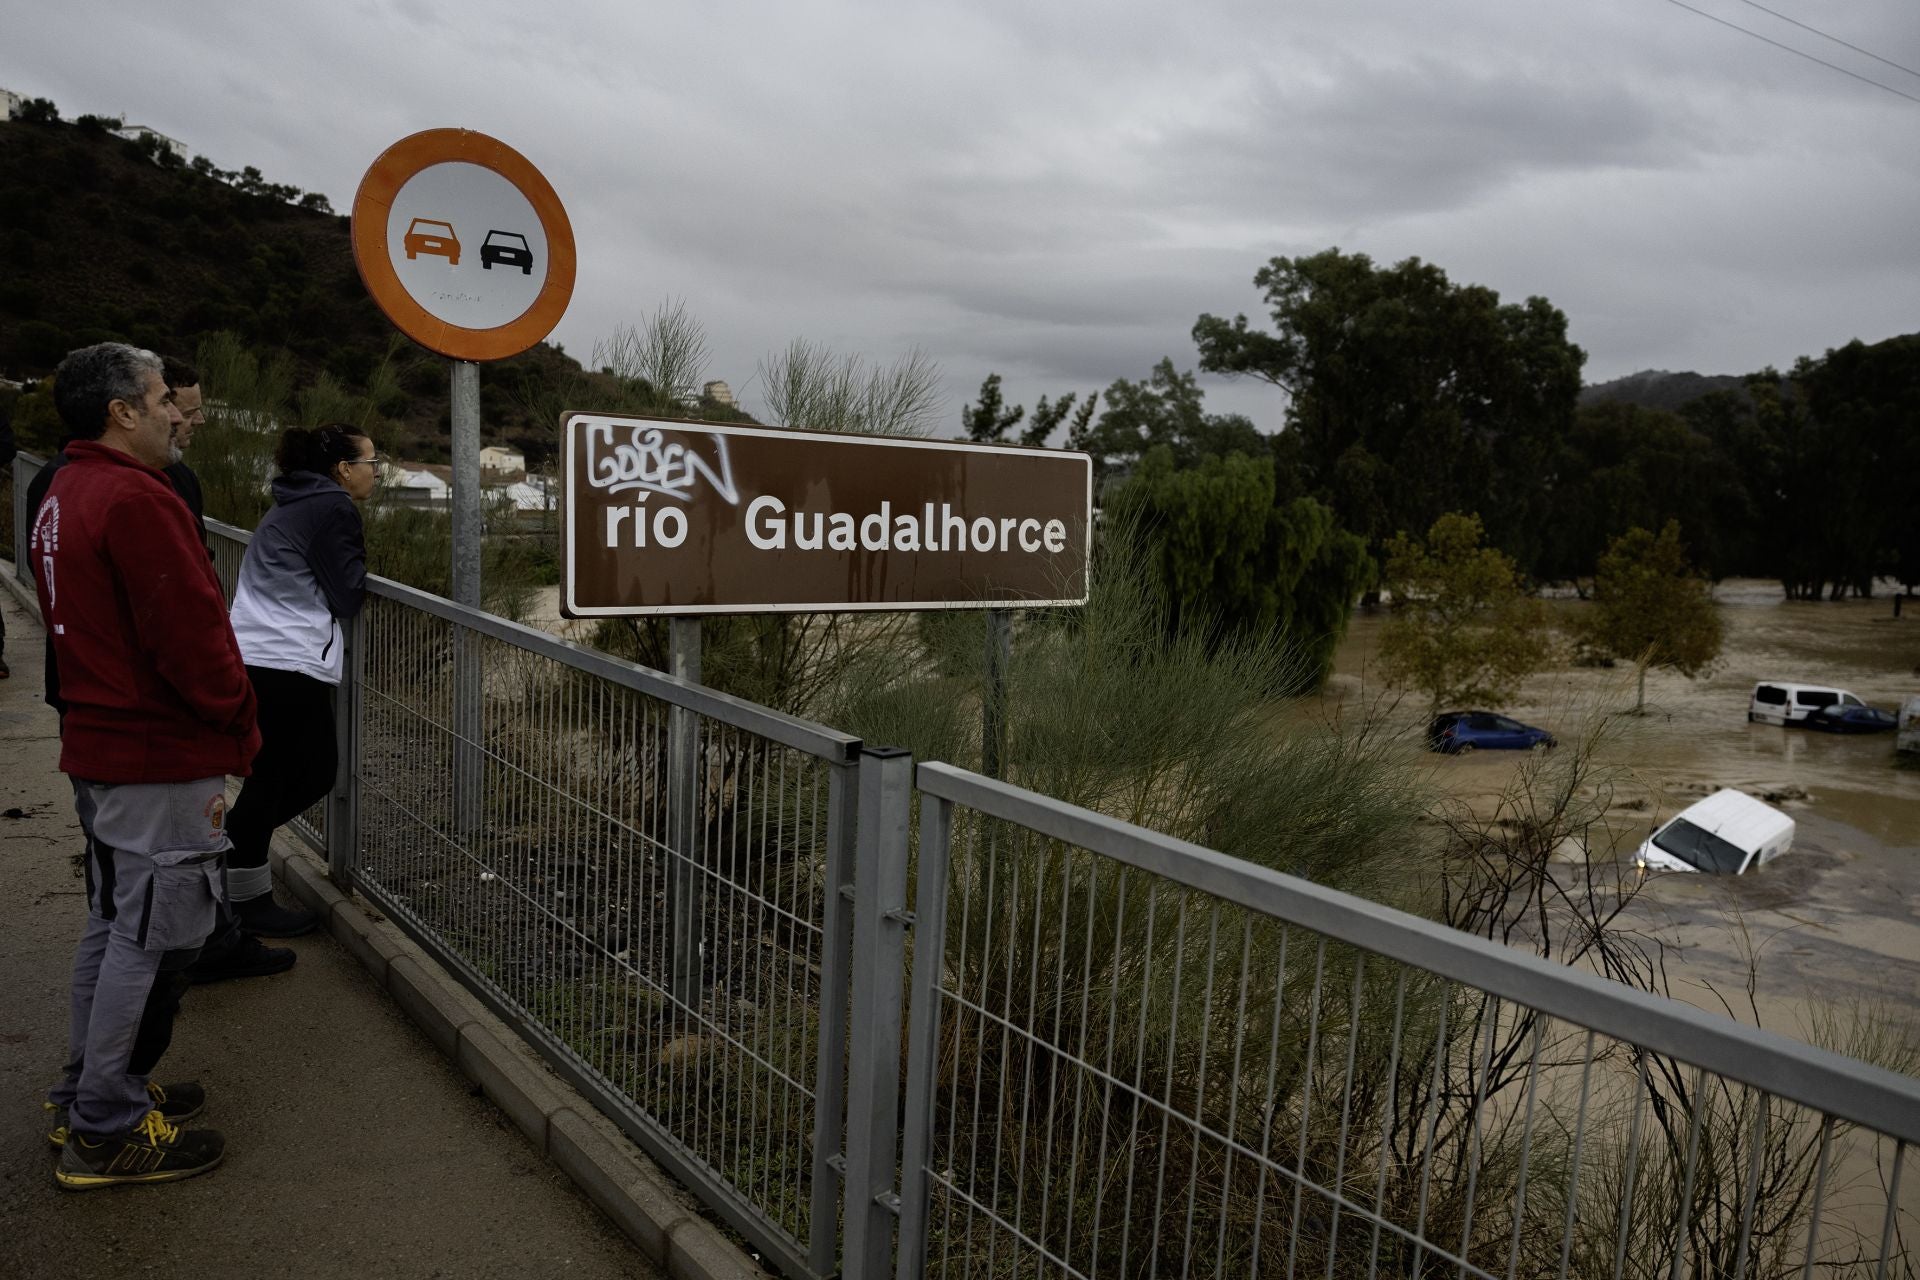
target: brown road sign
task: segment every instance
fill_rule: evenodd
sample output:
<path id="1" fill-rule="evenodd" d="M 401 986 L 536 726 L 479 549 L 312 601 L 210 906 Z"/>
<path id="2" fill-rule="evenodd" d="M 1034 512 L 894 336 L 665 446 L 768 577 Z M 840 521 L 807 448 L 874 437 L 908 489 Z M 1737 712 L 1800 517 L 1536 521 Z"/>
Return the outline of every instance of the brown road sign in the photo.
<path id="1" fill-rule="evenodd" d="M 571 616 L 938 609 L 1081 604 L 1087 599 L 1092 466 L 1086 454 L 1042 449 L 857 436 L 569 412 L 561 423 L 562 609 Z"/>

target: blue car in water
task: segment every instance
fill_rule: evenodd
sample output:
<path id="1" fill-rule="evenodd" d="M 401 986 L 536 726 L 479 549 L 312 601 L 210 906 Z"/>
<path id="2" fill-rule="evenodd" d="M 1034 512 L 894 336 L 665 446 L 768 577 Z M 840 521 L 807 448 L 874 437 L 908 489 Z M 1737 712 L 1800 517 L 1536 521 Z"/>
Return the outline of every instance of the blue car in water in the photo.
<path id="1" fill-rule="evenodd" d="M 1462 754 L 1481 749 L 1550 749 L 1557 743 L 1550 732 L 1492 712 L 1472 710 L 1445 713 L 1435 718 L 1428 727 L 1426 736 L 1429 749 L 1450 754 Z"/>
<path id="2" fill-rule="evenodd" d="M 1896 718 L 1890 713 L 1870 706 L 1837 704 L 1819 708 L 1807 716 L 1802 724 L 1807 729 L 1840 734 L 1861 734 L 1893 731 L 1897 726 Z"/>

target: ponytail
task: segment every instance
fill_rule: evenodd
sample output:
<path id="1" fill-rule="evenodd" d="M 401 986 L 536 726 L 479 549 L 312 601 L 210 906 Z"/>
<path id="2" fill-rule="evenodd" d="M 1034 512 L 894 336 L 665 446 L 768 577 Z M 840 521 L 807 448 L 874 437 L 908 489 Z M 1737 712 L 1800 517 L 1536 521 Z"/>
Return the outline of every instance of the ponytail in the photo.
<path id="1" fill-rule="evenodd" d="M 359 428 L 343 423 L 330 423 L 317 427 L 290 427 L 285 430 L 276 452 L 276 461 L 281 478 L 295 471 L 307 471 L 329 476 L 337 464 L 355 459 L 360 455 L 358 441 L 368 438 Z"/>

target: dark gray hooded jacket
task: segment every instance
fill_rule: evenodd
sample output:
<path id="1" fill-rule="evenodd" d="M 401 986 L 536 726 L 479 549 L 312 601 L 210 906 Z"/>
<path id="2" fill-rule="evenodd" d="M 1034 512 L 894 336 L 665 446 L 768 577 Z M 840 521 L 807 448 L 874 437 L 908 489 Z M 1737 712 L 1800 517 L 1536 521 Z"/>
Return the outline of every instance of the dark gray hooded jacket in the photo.
<path id="1" fill-rule="evenodd" d="M 231 621 L 246 665 L 296 672 L 337 686 L 343 673 L 341 620 L 353 618 L 361 607 L 366 573 L 362 520 L 350 496 L 332 478 L 298 470 L 273 481 L 274 507 L 263 519 L 246 550 L 231 609 Z"/>

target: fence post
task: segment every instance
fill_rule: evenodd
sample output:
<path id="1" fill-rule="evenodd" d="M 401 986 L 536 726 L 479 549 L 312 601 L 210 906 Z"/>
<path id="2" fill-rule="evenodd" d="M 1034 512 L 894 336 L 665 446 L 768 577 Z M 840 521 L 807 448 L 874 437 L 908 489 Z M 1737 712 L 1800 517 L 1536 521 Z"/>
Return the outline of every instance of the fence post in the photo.
<path id="1" fill-rule="evenodd" d="M 859 810 L 861 773 L 857 756 L 852 762 L 833 765 L 829 782 L 827 859 L 822 930 L 820 1018 L 815 1075 L 815 1107 L 808 1263 L 815 1276 L 835 1275 L 839 1244 L 839 1213 L 845 1135 L 848 993 L 853 918 L 852 901 Z"/>
<path id="2" fill-rule="evenodd" d="M 696 858 L 700 829 L 698 785 L 699 725 L 696 713 L 677 705 L 670 708 L 668 746 L 668 802 L 671 933 L 671 997 L 691 1013 L 699 1008 L 702 969 L 701 940 L 702 895 Z M 669 674 L 693 684 L 701 679 L 700 622 L 694 617 L 670 617 Z"/>
<path id="3" fill-rule="evenodd" d="M 899 1280 L 917 1280 L 924 1272 L 929 1206 L 926 1166 L 932 1138 L 934 1073 L 939 1047 L 938 992 L 946 952 L 945 933 L 952 831 L 953 802 L 923 794 L 917 874 L 917 919 L 909 1013 L 909 1048 L 900 1189 L 900 1227 L 897 1270 Z"/>
<path id="4" fill-rule="evenodd" d="M 359 847 L 359 778 L 361 759 L 362 678 L 364 669 L 364 622 L 368 600 L 363 600 L 362 611 L 343 624 L 343 676 L 336 692 L 334 707 L 336 736 L 340 751 L 334 787 L 329 797 L 326 824 L 326 837 L 329 878 L 344 891 L 352 888 Z"/>
<path id="5" fill-rule="evenodd" d="M 845 1232 L 844 1280 L 881 1280 L 892 1272 L 894 1218 L 900 1202 L 895 1190 L 905 934 L 912 921 L 906 902 L 909 818 L 912 795 L 912 756 L 898 749 L 863 750 L 860 771 L 859 826 L 855 873 Z"/>

